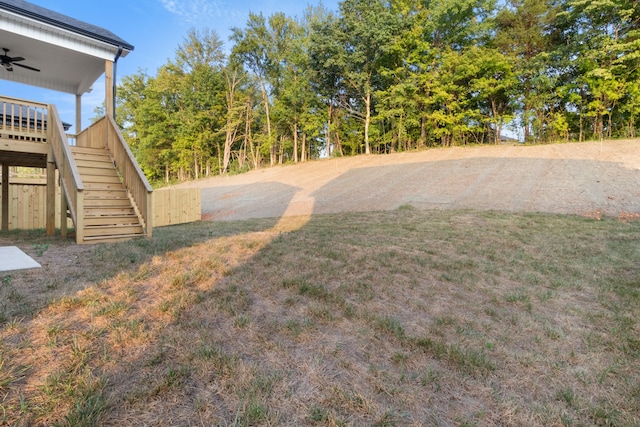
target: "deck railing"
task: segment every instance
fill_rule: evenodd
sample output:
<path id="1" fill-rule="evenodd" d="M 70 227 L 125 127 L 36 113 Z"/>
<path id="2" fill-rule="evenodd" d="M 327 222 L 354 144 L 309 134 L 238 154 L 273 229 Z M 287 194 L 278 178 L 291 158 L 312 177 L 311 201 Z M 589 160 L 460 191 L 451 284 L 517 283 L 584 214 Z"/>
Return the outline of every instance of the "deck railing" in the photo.
<path id="1" fill-rule="evenodd" d="M 109 150 L 114 159 L 117 168 L 123 179 L 125 185 L 132 197 L 142 218 L 144 228 L 148 237 L 152 237 L 152 194 L 153 190 L 130 150 L 119 128 L 112 117 L 108 116 L 104 119 L 107 123 L 107 140 Z"/>
<path id="2" fill-rule="evenodd" d="M 44 142 L 47 136 L 47 115 L 48 105 L 41 103 L 29 101 L 4 96 L 0 96 L 0 135 L 4 138 L 37 142 Z"/>
<path id="3" fill-rule="evenodd" d="M 76 136 L 76 143 L 78 147 L 98 148 L 107 147 L 125 186 L 130 195 L 141 218 L 141 222 L 147 236 L 152 236 L 152 188 L 136 161 L 113 118 L 105 116 L 94 123 L 88 128 Z"/>
<path id="4" fill-rule="evenodd" d="M 83 222 L 84 202 L 84 187 L 76 164 L 69 146 L 62 122 L 59 116 L 55 105 L 49 105 L 48 112 L 47 141 L 51 144 L 54 157 L 59 170 L 59 174 L 62 188 L 66 199 L 68 208 L 75 227 L 76 235 L 76 242 L 82 242 L 84 226 Z"/>

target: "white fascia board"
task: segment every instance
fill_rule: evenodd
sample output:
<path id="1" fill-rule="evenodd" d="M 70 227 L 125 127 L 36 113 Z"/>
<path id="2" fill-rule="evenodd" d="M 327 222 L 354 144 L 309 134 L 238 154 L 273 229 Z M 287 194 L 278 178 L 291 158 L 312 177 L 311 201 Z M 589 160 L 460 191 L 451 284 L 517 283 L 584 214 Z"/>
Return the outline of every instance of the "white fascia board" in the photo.
<path id="1" fill-rule="evenodd" d="M 118 51 L 118 47 L 71 31 L 50 25 L 0 9 L 0 28 L 4 30 L 15 34 L 61 47 L 87 55 L 96 57 L 104 60 L 113 61 Z M 126 56 L 128 51 L 122 51 L 122 56 Z"/>

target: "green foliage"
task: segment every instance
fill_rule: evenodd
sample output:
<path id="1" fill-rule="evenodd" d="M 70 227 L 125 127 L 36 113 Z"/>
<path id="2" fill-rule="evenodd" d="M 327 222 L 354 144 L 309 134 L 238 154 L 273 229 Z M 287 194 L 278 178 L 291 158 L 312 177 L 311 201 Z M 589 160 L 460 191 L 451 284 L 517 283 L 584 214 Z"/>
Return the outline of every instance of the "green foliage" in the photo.
<path id="1" fill-rule="evenodd" d="M 323 155 L 337 156 L 410 150 L 427 146 L 500 143 L 505 128 L 515 129 L 524 143 L 611 137 L 635 137 L 640 123 L 640 11 L 635 0 L 505 0 L 343 0 L 335 14 L 320 6 L 310 7 L 300 20 L 278 13 L 268 16 L 250 13 L 244 28 L 233 28 L 229 58 L 216 32 L 190 30 L 173 57 L 152 76 L 143 72 L 122 78 L 118 92 L 117 121 L 147 176 L 154 182 L 193 179 L 217 173 L 235 173 L 278 163 L 305 161 Z"/>

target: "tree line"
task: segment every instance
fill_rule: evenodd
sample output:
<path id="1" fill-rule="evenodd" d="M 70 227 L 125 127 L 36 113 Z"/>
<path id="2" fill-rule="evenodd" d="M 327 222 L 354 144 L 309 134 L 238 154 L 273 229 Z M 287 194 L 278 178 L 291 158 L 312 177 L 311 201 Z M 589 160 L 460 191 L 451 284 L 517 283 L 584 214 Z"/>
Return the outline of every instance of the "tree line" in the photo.
<path id="1" fill-rule="evenodd" d="M 233 28 L 228 50 L 214 30 L 191 30 L 168 62 L 153 75 L 141 71 L 123 78 L 117 90 L 117 121 L 146 174 L 153 180 L 183 180 L 289 162 L 301 162 L 321 156 L 342 156 L 412 150 L 424 147 L 500 143 L 507 128 L 525 143 L 624 137 L 635 137 L 640 120 L 640 7 L 637 0 L 358 0 L 343 0 L 334 14 L 321 5 L 309 8 L 302 17 L 294 18 L 279 12 L 268 17 L 251 13 L 244 28 Z"/>

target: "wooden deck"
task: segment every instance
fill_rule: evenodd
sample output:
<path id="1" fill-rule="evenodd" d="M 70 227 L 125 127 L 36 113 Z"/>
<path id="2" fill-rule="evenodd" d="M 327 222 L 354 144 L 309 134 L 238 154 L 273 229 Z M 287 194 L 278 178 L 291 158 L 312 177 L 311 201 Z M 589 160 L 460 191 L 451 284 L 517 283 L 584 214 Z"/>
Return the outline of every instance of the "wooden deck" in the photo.
<path id="1" fill-rule="evenodd" d="M 4 97 L 0 97 L 0 163 L 3 165 L 47 168 L 47 157 L 50 148 L 46 141 L 46 112 L 48 107 L 44 104 Z"/>
<path id="2" fill-rule="evenodd" d="M 61 224 L 66 224 L 67 214 L 73 220 L 77 243 L 90 243 L 128 239 L 133 237 L 152 236 L 151 201 L 152 190 L 112 119 L 107 116 L 73 138 L 78 146 L 71 147 L 63 125 L 54 106 L 0 96 L 0 163 L 2 167 L 2 229 L 8 229 L 8 167 L 13 166 L 47 168 L 47 234 L 55 233 L 55 170 L 59 170 L 59 177 L 62 195 Z M 66 226 L 62 225 L 61 233 L 66 236 Z"/>

